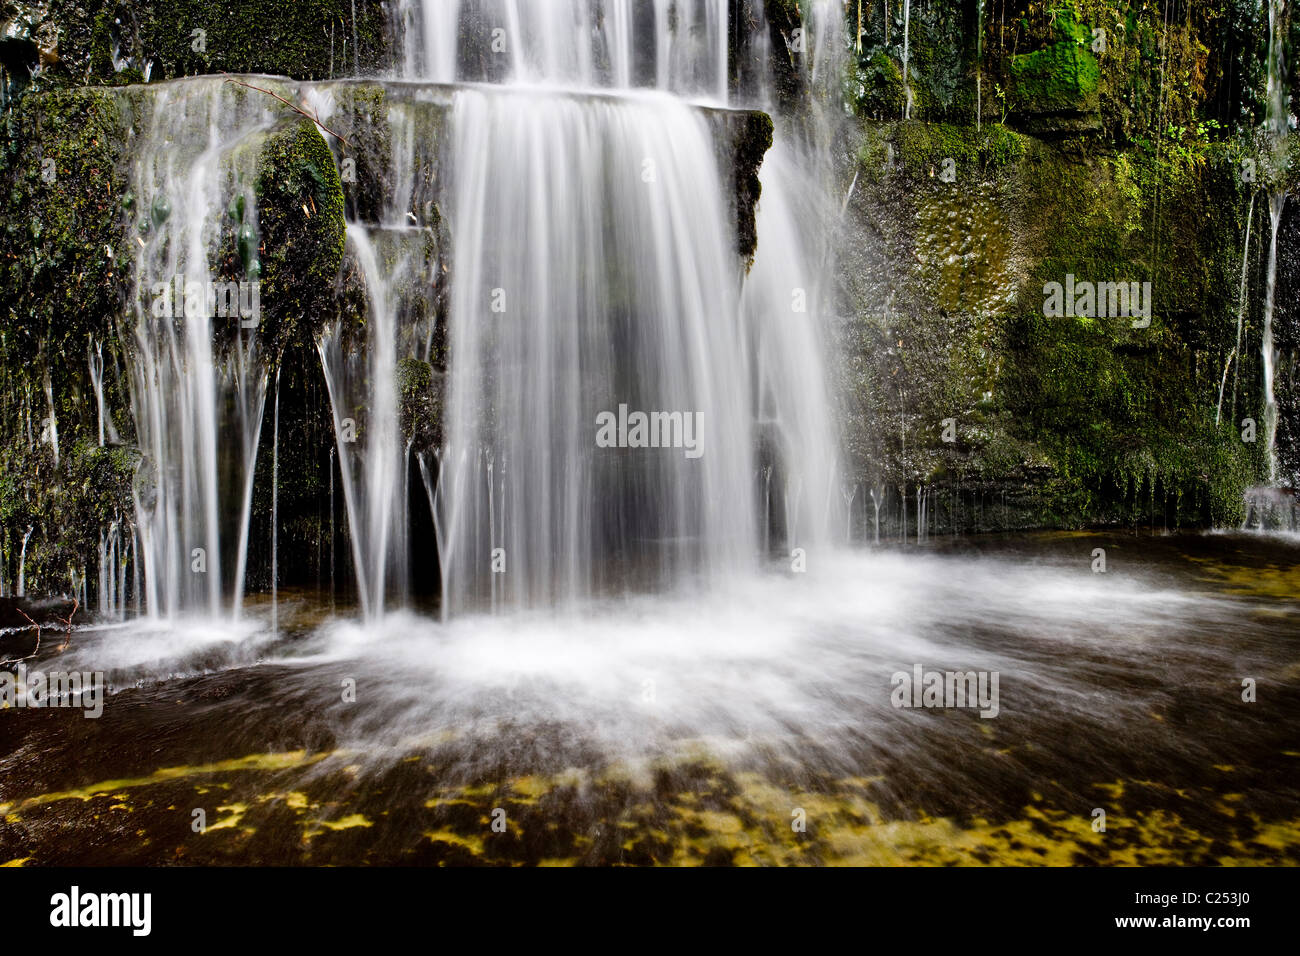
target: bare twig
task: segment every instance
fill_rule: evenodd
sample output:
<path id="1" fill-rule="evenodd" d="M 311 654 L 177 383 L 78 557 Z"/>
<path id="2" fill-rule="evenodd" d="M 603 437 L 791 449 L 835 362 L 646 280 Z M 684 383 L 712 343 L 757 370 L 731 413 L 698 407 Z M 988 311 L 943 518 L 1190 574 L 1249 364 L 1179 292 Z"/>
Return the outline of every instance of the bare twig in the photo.
<path id="1" fill-rule="evenodd" d="M 35 658 L 39 652 L 41 644 L 41 625 L 36 622 L 24 611 L 18 607 L 18 612 L 30 622 L 36 629 L 36 645 L 32 653 L 25 657 L 0 661 L 0 666 L 6 666 L 23 662 Z"/>
<path id="2" fill-rule="evenodd" d="M 64 622 L 67 628 L 67 635 L 63 643 L 59 648 L 57 653 L 61 653 L 66 649 L 70 642 L 72 634 L 73 623 L 73 619 L 79 608 L 79 599 L 74 598 L 74 604 L 73 608 Z"/>
<path id="3" fill-rule="evenodd" d="M 267 94 L 313 122 L 326 132 L 338 139 L 346 148 L 351 148 L 346 138 L 327 127 L 321 122 L 318 115 L 312 115 L 273 91 L 247 83 L 223 73 L 226 78 L 226 82 L 232 84 Z"/>

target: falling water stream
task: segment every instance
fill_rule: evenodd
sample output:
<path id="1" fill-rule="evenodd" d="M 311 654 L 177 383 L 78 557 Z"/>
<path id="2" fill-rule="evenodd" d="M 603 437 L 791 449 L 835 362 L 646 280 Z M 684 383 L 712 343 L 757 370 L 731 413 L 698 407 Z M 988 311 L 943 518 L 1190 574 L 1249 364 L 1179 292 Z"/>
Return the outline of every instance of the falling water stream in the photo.
<path id="1" fill-rule="evenodd" d="M 827 535 L 836 454 L 818 327 L 828 259 L 809 254 L 821 205 L 804 185 L 811 170 L 781 137 L 764 171 L 757 258 L 748 276 L 738 256 L 714 127 L 703 109 L 730 103 L 726 3 L 530 3 L 486 2 L 406 4 L 406 77 L 461 86 L 450 93 L 443 205 L 453 266 L 449 293 L 446 440 L 434 467 L 423 452 L 417 460 L 438 528 L 436 557 L 442 572 L 443 615 L 482 606 L 539 607 L 567 605 L 623 587 L 661 589 L 753 569 L 769 536 L 758 498 L 758 448 L 779 467 L 781 489 L 811 488 L 787 523 L 813 544 Z M 352 222 L 348 232 L 372 300 L 368 375 L 352 374 L 372 410 L 365 445 L 341 443 L 343 483 L 364 612 L 373 617 L 402 592 L 386 580 L 406 568 L 405 457 L 397 434 L 393 369 L 403 357 L 424 358 L 396 306 L 402 284 L 423 280 L 408 258 L 376 256 L 370 223 Z M 600 415 L 664 415 L 695 448 L 602 448 L 595 439 Z M 396 193 L 382 229 L 401 230 L 411 207 L 413 157 L 429 137 L 406 135 L 395 143 Z M 333 333 L 320 346 L 338 428 L 346 409 L 364 404 Z M 468 22 L 500 25 L 484 31 L 485 50 L 465 50 L 450 42 Z M 820 48 L 823 56 L 840 42 L 837 29 Z"/>
<path id="2" fill-rule="evenodd" d="M 136 283 L 133 312 L 124 319 L 123 338 L 134 340 L 129 379 L 131 403 L 147 480 L 137 483 L 136 517 L 141 541 L 147 609 L 156 616 L 237 614 L 242 606 L 254 475 L 267 386 L 267 372 L 256 329 L 245 328 L 240 316 L 216 316 L 210 291 L 220 277 L 213 272 L 224 230 L 232 228 L 226 205 L 233 196 L 243 197 L 247 218 L 255 217 L 251 193 L 257 151 L 240 149 L 271 128 L 275 114 L 264 97 L 228 85 L 217 77 L 167 83 L 147 103 L 143 135 L 132 145 L 136 161 L 131 177 L 135 211 Z M 237 541 L 237 547 L 223 551 L 222 541 Z"/>
<path id="3" fill-rule="evenodd" d="M 1288 195 L 1277 187 L 1269 196 L 1270 236 L 1265 291 L 1261 353 L 1263 374 L 1264 412 L 1270 484 L 1275 484 L 1280 479 L 1276 443 L 1279 413 L 1275 395 L 1277 358 L 1273 326 L 1278 264 L 1278 235 Z M 1266 131 L 1271 149 L 1270 165 L 1280 166 L 1285 155 L 1285 143 L 1289 122 L 1286 48 L 1287 0 L 1269 0 L 1269 32 Z"/>

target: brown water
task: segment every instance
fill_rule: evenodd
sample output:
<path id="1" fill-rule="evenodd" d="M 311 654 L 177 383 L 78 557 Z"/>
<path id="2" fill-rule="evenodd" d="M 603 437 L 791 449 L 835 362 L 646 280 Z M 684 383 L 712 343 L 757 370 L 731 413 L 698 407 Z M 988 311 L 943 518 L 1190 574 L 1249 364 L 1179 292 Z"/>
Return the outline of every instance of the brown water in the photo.
<path id="1" fill-rule="evenodd" d="M 810 555 L 806 575 L 774 570 L 709 595 L 685 593 L 599 604 L 579 615 L 471 618 L 444 625 L 407 613 L 364 627 L 303 594 L 281 602 L 282 635 L 267 634 L 255 605 L 245 626 L 194 623 L 77 629 L 63 654 L 49 635 L 31 668 L 104 671 L 113 690 L 98 720 L 70 708 L 0 710 L 0 863 L 57 864 L 784 864 L 1294 864 L 1300 856 L 1300 544 L 1293 538 L 1230 534 L 1154 537 L 1095 533 L 941 540 L 921 551 Z M 891 701 L 894 673 L 927 670 L 998 673 L 997 716 L 966 708 L 896 708 Z M 4 657 L 30 651 L 29 633 L 0 638 Z M 1105 548 L 1106 574 L 1093 573 L 1094 549 Z M 1255 702 L 1242 701 L 1245 678 L 1255 681 Z"/>

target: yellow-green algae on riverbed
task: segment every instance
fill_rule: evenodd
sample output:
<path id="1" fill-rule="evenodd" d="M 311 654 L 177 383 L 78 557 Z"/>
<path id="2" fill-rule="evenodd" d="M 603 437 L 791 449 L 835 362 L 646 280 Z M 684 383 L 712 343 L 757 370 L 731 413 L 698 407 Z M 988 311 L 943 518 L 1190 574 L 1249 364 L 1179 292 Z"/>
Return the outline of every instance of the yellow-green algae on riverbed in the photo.
<path id="1" fill-rule="evenodd" d="M 234 863 L 252 860 L 313 865 L 415 862 L 436 865 L 1075 865 L 1294 865 L 1300 861 L 1300 819 L 1267 820 L 1241 810 L 1244 796 L 1231 790 L 1234 767 L 1218 767 L 1225 789 L 1176 790 L 1154 781 L 1099 781 L 1070 808 L 1035 792 L 1020 810 L 992 819 L 976 815 L 960 820 L 918 812 L 886 813 L 874 797 L 889 787 L 881 777 L 836 779 L 814 792 L 780 786 L 758 772 L 733 772 L 698 755 L 674 765 L 614 766 L 598 774 L 577 770 L 413 791 L 389 789 L 395 780 L 360 778 L 350 753 L 262 753 L 198 766 L 164 768 L 146 776 L 104 782 L 0 804 L 6 830 L 25 830 L 38 848 L 89 825 L 113 838 L 100 846 L 132 862 Z M 50 862 L 39 849 L 14 848 L 0 862 L 12 866 Z M 197 833 L 189 826 L 195 808 L 204 808 L 207 824 Z M 691 785 L 664 790 L 665 770 Z M 1106 812 L 1104 833 L 1093 827 L 1096 807 Z M 331 774 L 312 775 L 327 763 L 340 764 Z M 419 767 L 424 758 L 414 756 L 402 763 Z"/>

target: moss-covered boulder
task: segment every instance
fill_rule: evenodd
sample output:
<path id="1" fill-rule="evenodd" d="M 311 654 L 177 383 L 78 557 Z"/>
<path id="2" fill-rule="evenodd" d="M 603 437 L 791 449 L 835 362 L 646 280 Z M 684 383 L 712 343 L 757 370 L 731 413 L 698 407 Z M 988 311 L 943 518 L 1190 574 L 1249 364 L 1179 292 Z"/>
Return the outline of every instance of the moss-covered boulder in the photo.
<path id="1" fill-rule="evenodd" d="M 1038 50 L 1012 56 L 1010 60 L 1010 98 L 1012 110 L 1023 117 L 1036 121 L 1039 126 L 1049 125 L 1058 128 L 1067 123 L 1073 128 L 1083 128 L 1099 121 L 1100 66 L 1091 49 L 1093 37 L 1069 12 L 1062 10 L 1055 17 L 1054 28 L 1060 38 Z"/>
<path id="2" fill-rule="evenodd" d="M 255 188 L 260 225 L 261 299 L 260 335 L 271 354 L 278 354 L 290 340 L 312 341 L 323 325 L 338 314 L 336 285 L 343 259 L 346 227 L 342 184 L 330 149 L 314 122 L 296 118 L 287 122 L 262 145 Z"/>

